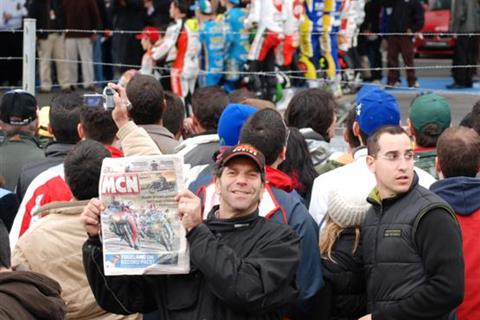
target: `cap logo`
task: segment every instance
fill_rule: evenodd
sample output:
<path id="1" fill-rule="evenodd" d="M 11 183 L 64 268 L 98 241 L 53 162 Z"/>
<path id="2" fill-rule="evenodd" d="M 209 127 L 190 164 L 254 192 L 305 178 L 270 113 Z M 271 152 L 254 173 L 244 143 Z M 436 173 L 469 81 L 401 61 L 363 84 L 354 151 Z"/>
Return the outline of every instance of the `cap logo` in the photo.
<path id="1" fill-rule="evenodd" d="M 358 117 L 359 116 L 361 115 L 361 111 L 362 105 L 361 103 L 357 105 L 356 113 Z"/>
<path id="2" fill-rule="evenodd" d="M 233 152 L 246 152 L 251 154 L 256 157 L 258 153 L 256 149 L 247 145 L 239 145 L 233 149 Z"/>

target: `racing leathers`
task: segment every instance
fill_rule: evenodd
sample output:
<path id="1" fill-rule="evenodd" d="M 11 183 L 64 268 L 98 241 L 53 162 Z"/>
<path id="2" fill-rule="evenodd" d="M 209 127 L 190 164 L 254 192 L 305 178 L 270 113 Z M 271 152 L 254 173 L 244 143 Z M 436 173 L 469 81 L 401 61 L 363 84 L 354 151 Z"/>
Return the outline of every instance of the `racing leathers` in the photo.
<path id="1" fill-rule="evenodd" d="M 193 94 L 197 77 L 199 73 L 199 56 L 201 48 L 198 33 L 198 24 L 197 20 L 193 19 L 184 20 L 178 19 L 167 28 L 165 36 L 161 41 L 160 45 L 154 47 L 152 51 L 152 58 L 155 60 L 164 60 L 166 66 L 171 66 L 171 84 L 172 90 L 177 96 L 185 98 L 189 94 Z"/>
<path id="2" fill-rule="evenodd" d="M 226 10 L 224 17 L 224 25 L 226 37 L 225 40 L 225 82 L 224 87 L 227 92 L 230 92 L 237 89 L 238 83 L 240 79 L 240 72 L 247 61 L 247 57 L 250 47 L 248 30 L 245 25 L 245 20 L 247 16 L 246 10 L 238 7 L 234 7 Z"/>
<path id="3" fill-rule="evenodd" d="M 257 24 L 257 29 L 256 34 L 250 49 L 248 57 L 249 63 L 249 70 L 253 73 L 249 81 L 250 89 L 260 95 L 265 99 L 272 100 L 275 92 L 275 88 L 276 78 L 274 74 L 275 64 L 275 52 L 285 38 L 284 29 L 284 24 L 286 19 L 285 0 L 253 0 L 251 4 L 250 12 L 248 18 L 248 24 Z M 261 71 L 267 73 L 264 79 L 259 79 L 258 72 Z"/>
<path id="4" fill-rule="evenodd" d="M 210 86 L 217 86 L 223 77 L 224 63 L 225 55 L 224 57 L 225 38 L 223 22 L 221 18 L 216 19 L 213 15 L 212 18 L 200 23 L 199 32 L 200 41 L 202 49 L 201 52 L 201 65 L 202 73 L 199 78 L 199 84 L 201 87 Z"/>

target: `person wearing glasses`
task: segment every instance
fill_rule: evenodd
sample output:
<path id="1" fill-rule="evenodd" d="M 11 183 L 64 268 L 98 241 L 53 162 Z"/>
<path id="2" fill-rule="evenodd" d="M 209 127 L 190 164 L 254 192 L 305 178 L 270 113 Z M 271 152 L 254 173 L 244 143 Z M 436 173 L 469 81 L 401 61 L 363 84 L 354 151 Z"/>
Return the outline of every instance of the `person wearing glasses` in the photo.
<path id="1" fill-rule="evenodd" d="M 464 291 L 464 265 L 461 232 L 454 211 L 446 202 L 432 192 L 420 186 L 418 177 L 414 170 L 414 153 L 412 140 L 404 129 L 399 126 L 386 126 L 377 130 L 367 141 L 368 156 L 366 161 L 369 170 L 375 175 L 376 185 L 369 194 L 368 201 L 372 206 L 368 211 L 362 227 L 362 249 L 367 288 L 367 315 L 359 320 L 380 319 L 456 319 L 456 309 L 463 299 Z"/>

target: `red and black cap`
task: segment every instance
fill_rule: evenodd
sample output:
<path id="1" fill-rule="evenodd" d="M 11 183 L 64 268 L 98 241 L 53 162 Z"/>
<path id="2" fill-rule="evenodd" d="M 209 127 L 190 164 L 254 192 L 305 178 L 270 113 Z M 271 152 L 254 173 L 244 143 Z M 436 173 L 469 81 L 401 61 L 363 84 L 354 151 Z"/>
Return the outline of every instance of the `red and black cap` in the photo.
<path id="1" fill-rule="evenodd" d="M 263 173 L 265 172 L 265 158 L 263 154 L 258 150 L 254 147 L 248 144 L 239 144 L 239 145 L 231 147 L 225 150 L 220 156 L 217 161 L 217 165 L 219 168 L 223 167 L 232 159 L 236 157 L 247 157 L 251 159 L 255 162 L 258 167 L 260 172 Z"/>

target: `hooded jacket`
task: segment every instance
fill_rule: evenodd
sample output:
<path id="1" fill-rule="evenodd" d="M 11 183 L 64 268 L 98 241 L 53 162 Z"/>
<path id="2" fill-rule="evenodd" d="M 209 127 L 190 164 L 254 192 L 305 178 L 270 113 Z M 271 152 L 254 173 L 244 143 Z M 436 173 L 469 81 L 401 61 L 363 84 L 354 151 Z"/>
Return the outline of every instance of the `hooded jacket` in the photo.
<path id="1" fill-rule="evenodd" d="M 325 162 L 334 152 L 329 143 L 325 141 L 324 137 L 319 134 L 310 128 L 304 128 L 299 130 L 303 137 L 305 138 L 314 167 L 316 167 L 321 164 Z"/>
<path id="2" fill-rule="evenodd" d="M 36 273 L 25 271 L 13 271 L 11 272 L 4 272 L 0 273 L 0 319 L 9 320 L 27 320 L 38 319 L 61 320 L 65 318 L 65 304 L 60 296 L 61 289 L 59 284 L 55 281 L 45 276 Z"/>
<path id="3" fill-rule="evenodd" d="M 101 309 L 96 303 L 86 277 L 82 262 L 82 246 L 87 237 L 80 220 L 80 214 L 88 201 L 70 201 L 68 202 L 53 202 L 38 209 L 36 214 L 44 216 L 25 233 L 17 242 L 13 255 L 13 263 L 26 266 L 31 270 L 50 277 L 60 283 L 63 289 L 61 295 L 67 304 L 67 319 L 101 319 L 105 320 L 136 319 L 136 316 L 127 317 L 110 314 Z"/>
<path id="4" fill-rule="evenodd" d="M 463 241 L 463 247 L 465 266 L 465 294 L 463 303 L 459 307 L 457 313 L 458 319 L 465 320 L 469 320 L 480 319 L 480 293 L 478 289 L 480 288 L 480 249 L 478 237 L 478 232 L 480 229 L 480 204 L 478 200 L 480 199 L 480 179 L 467 177 L 452 177 L 434 183 L 429 189 L 445 200 L 452 207 L 456 214 L 460 225 Z"/>

